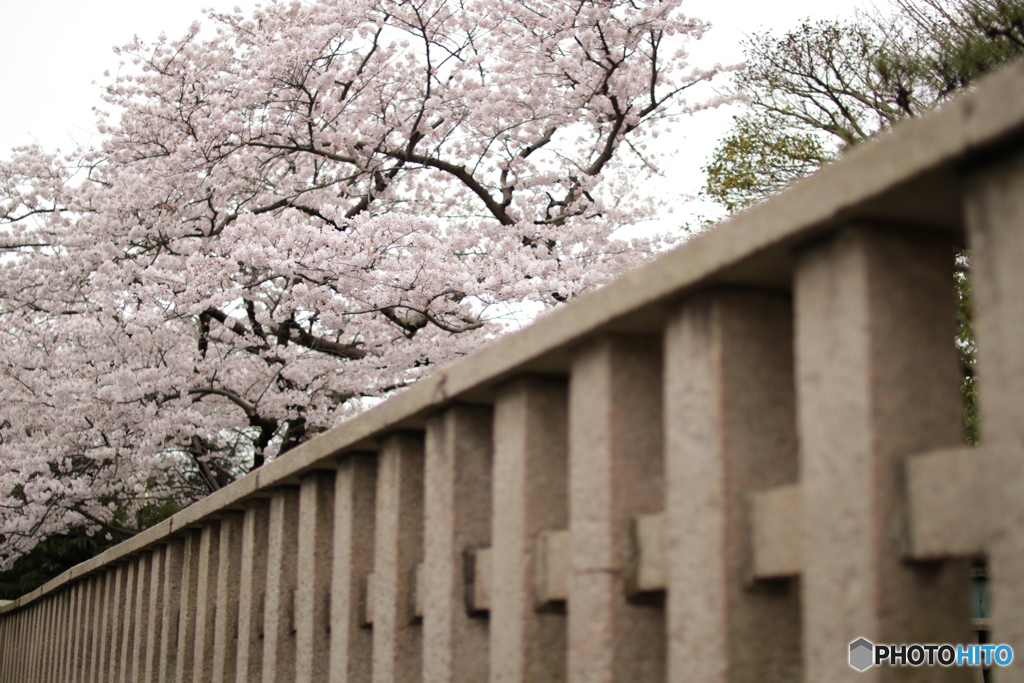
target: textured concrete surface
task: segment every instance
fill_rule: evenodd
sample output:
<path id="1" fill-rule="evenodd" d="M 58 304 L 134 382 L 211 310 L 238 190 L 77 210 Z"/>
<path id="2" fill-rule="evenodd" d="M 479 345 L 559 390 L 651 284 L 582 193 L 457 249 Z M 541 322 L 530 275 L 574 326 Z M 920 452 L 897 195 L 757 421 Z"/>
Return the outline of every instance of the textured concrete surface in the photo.
<path id="1" fill-rule="evenodd" d="M 372 632 L 361 624 L 361 617 L 365 610 L 365 578 L 373 568 L 375 523 L 374 519 L 377 469 L 376 458 L 362 452 L 342 461 L 336 475 L 333 505 L 333 574 L 328 585 L 323 585 L 323 590 L 330 589 L 330 593 L 321 593 L 318 599 L 325 600 L 328 594 L 331 606 L 330 652 L 323 655 L 330 660 L 330 680 L 339 683 L 369 682 L 372 677 Z M 331 506 L 322 506 L 330 513 Z"/>
<path id="2" fill-rule="evenodd" d="M 263 619 L 267 574 L 267 555 L 265 550 L 269 533 L 270 500 L 257 498 L 249 503 L 244 513 L 242 536 L 242 551 L 239 581 L 238 653 L 236 663 L 236 683 L 262 680 L 264 630 Z"/>
<path id="3" fill-rule="evenodd" d="M 802 570 L 802 549 L 804 517 L 802 507 L 802 493 L 797 483 L 750 493 L 753 577 L 759 579 L 797 578 Z"/>
<path id="4" fill-rule="evenodd" d="M 936 681 L 972 678 L 962 669 L 850 668 L 844 650 L 859 636 L 879 642 L 971 642 L 966 559 L 985 556 L 992 571 L 993 639 L 1024 648 L 1024 360 L 1019 341 L 1024 333 L 1024 64 L 1018 62 L 933 114 L 858 148 L 807 181 L 515 334 L 487 345 L 349 423 L 345 423 L 109 551 L 0 608 L 0 681 L 377 681 L 608 681 L 677 680 Z M 983 425 L 982 448 L 962 449 L 951 280 L 953 247 L 965 241 L 971 242 Z M 469 559 L 482 548 L 490 548 L 490 572 Z M 374 575 L 373 605 L 366 604 L 366 580 Z M 1022 679 L 1014 667 L 1001 680 Z"/>
<path id="5" fill-rule="evenodd" d="M 422 627 L 415 617 L 415 583 L 416 569 L 423 560 L 423 544 L 424 448 L 422 436 L 400 432 L 384 440 L 379 455 L 376 508 L 376 533 L 374 567 L 373 682 L 378 683 L 417 683 L 421 680 L 422 658 Z"/>
<path id="6" fill-rule="evenodd" d="M 340 506 L 335 499 L 335 473 L 331 471 L 318 471 L 304 476 L 300 487 L 297 558 L 297 582 L 295 602 L 296 662 L 295 682 L 300 683 L 327 683 L 329 674 L 330 644 L 330 612 L 334 559 L 334 513 Z"/>
<path id="7" fill-rule="evenodd" d="M 967 197 L 967 211 L 974 280 L 979 381 L 982 393 L 982 442 L 987 458 L 981 467 L 985 490 L 976 490 L 961 505 L 986 505 L 991 512 L 985 527 L 986 549 L 994 579 L 991 596 L 993 609 L 993 637 L 1024 653 L 1024 533 L 1024 407 L 1024 354 L 1021 350 L 1021 340 L 1024 335 L 1024 280 L 1021 260 L 1024 256 L 1024 160 L 1019 152 L 972 174 Z M 1021 667 L 1015 667 L 1014 672 L 1002 679 L 1024 680 Z M 1014 102 L 1021 94 L 1012 94 Z"/>
<path id="8" fill-rule="evenodd" d="M 910 565 L 901 559 L 906 544 L 903 466 L 908 455 L 958 444 L 961 440 L 960 375 L 955 340 L 951 244 L 922 237 L 875 231 L 867 227 L 843 231 L 803 253 L 795 282 L 796 367 L 800 448 L 800 480 L 805 514 L 802 583 L 803 638 L 806 679 L 826 683 L 842 681 L 918 681 L 971 680 L 965 668 L 906 668 L 874 667 L 860 674 L 835 654 L 836 643 L 849 643 L 860 637 L 879 643 L 970 643 L 967 563 L 951 561 L 933 565 Z"/>
<path id="9" fill-rule="evenodd" d="M 565 381 L 557 378 L 525 377 L 502 387 L 495 402 L 494 433 L 493 520 L 490 585 L 490 680 L 494 683 L 527 683 L 531 681 L 564 681 L 566 673 L 566 616 L 562 610 L 538 609 L 536 548 L 542 533 L 568 526 L 567 386 Z M 563 601 L 568 597 L 566 582 L 560 596 Z M 562 577 L 567 580 L 569 568 L 565 562 Z"/>
<path id="10" fill-rule="evenodd" d="M 749 585 L 753 570 L 747 502 L 752 492 L 793 482 L 797 479 L 797 449 L 793 369 L 793 328 L 790 298 L 774 294 L 730 289 L 695 297 L 680 308 L 665 332 L 665 410 L 669 568 L 668 614 L 669 634 L 669 676 L 671 680 L 729 681 L 790 681 L 800 679 L 800 624 L 797 585 Z"/>
<path id="11" fill-rule="evenodd" d="M 297 582 L 297 564 L 299 493 L 298 487 L 282 487 L 273 491 L 270 503 L 266 552 L 267 567 L 263 619 L 263 646 L 262 683 L 287 683 L 294 680 L 296 655 L 294 606 Z"/>
<path id="12" fill-rule="evenodd" d="M 216 604 L 213 631 L 212 683 L 234 683 L 237 673 L 240 588 L 242 569 L 244 513 L 240 511 L 229 511 L 221 514 L 219 543 L 220 553 L 216 577 Z M 136 676 L 131 680 L 136 681 L 140 678 Z"/>
<path id="13" fill-rule="evenodd" d="M 559 530 L 557 531 L 543 531 L 538 534 L 536 549 L 537 556 L 535 564 L 536 602 L 539 610 L 545 610 L 557 603 L 565 603 L 569 598 L 569 583 L 572 567 L 572 544 L 569 530 Z"/>
<path id="14" fill-rule="evenodd" d="M 423 679 L 440 683 L 476 683 L 487 680 L 489 673 L 488 618 L 468 615 L 465 581 L 465 549 L 490 546 L 491 526 L 492 412 L 489 408 L 457 405 L 434 417 L 427 423 L 425 463 L 425 553 L 423 587 Z"/>
<path id="15" fill-rule="evenodd" d="M 665 676 L 665 614 L 661 606 L 637 603 L 627 598 L 627 573 L 633 547 L 630 529 L 635 515 L 660 512 L 664 504 L 663 490 L 661 349 L 658 337 L 620 335 L 600 338 L 580 350 L 573 365 L 569 391 L 569 506 L 572 554 L 568 607 L 568 680 L 577 683 L 660 680 Z"/>

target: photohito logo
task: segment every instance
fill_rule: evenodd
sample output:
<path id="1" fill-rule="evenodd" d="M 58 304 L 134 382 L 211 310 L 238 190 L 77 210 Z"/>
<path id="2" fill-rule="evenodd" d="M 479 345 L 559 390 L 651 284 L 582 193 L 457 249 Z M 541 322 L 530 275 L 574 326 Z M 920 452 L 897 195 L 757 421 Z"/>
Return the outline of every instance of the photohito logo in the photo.
<path id="1" fill-rule="evenodd" d="M 1009 645 L 983 644 L 961 645 L 939 644 L 881 645 L 874 644 L 864 638 L 859 638 L 849 644 L 849 663 L 851 667 L 861 672 L 874 665 L 904 666 L 939 665 L 944 667 L 955 666 L 1008 666 L 1013 660 L 1013 650 Z"/>

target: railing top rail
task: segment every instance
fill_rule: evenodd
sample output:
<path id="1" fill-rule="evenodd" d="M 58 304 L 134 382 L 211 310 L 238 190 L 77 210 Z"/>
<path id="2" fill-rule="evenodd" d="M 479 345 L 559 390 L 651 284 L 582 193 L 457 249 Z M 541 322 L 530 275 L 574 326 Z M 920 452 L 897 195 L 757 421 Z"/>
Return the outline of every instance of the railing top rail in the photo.
<path id="1" fill-rule="evenodd" d="M 0 614 L 20 608 L 71 581 L 130 556 L 182 530 L 272 488 L 295 484 L 302 473 L 330 467 L 343 454 L 376 449 L 375 439 L 385 433 L 419 426 L 425 416 L 454 401 L 480 401 L 498 384 L 516 374 L 565 371 L 567 352 L 586 336 L 612 331 L 653 329 L 664 316 L 665 309 L 685 292 L 712 285 L 770 285 L 788 289 L 793 249 L 829 229 L 860 221 L 916 227 L 961 239 L 963 169 L 1003 154 L 1024 144 L 1024 62 L 1017 62 L 982 82 L 975 89 L 926 116 L 901 125 L 778 196 L 739 215 L 597 291 L 586 295 L 519 332 L 500 338 L 468 356 L 438 370 L 399 395 L 317 437 L 123 543 L 75 567 L 36 590 L 0 606 Z"/>

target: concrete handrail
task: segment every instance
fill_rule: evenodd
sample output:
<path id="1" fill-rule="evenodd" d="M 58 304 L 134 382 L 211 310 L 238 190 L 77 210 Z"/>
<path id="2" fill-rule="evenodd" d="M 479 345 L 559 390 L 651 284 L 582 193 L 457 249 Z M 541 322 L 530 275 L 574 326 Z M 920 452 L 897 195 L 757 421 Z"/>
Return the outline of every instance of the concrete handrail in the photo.
<path id="1" fill-rule="evenodd" d="M 929 116 L 905 123 L 780 195 L 697 237 L 680 248 L 422 380 L 403 392 L 0 609 L 0 682 L 91 680 L 438 680 L 838 680 L 850 674 L 847 646 L 860 636 L 877 643 L 964 642 L 970 638 L 965 558 L 988 556 L 997 576 L 993 632 L 999 641 L 1024 648 L 1024 624 L 1013 616 L 1024 597 L 1024 568 L 1015 563 L 1024 532 L 1010 524 L 1020 512 L 1024 356 L 1017 343 L 1024 325 L 1024 64 L 1014 64 Z M 953 341 L 952 247 L 971 245 L 986 439 L 980 449 L 960 449 L 959 365 Z"/>

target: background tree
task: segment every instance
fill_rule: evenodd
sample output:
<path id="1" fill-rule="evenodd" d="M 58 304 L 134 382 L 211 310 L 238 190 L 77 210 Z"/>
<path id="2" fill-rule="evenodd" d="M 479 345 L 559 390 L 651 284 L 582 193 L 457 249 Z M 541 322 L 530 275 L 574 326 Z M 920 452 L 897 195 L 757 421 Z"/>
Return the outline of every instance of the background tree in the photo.
<path id="1" fill-rule="evenodd" d="M 598 285 L 661 248 L 659 239 L 619 240 L 615 231 L 651 214 L 651 202 L 631 190 L 652 165 L 642 142 L 676 116 L 729 98 L 685 100 L 688 89 L 722 70 L 687 67 L 683 47 L 707 27 L 678 13 L 679 1 L 324 0 L 309 4 L 273 4 L 252 14 L 211 15 L 215 32 L 207 36 L 195 25 L 183 39 L 131 44 L 122 50 L 130 65 L 105 91 L 119 118 L 102 125 L 103 145 L 64 158 L 25 148 L 0 165 L 0 224 L 4 225 L 0 312 L 3 318 L 0 387 L 6 398 L 0 432 L 0 568 L 45 538 L 77 530 L 119 538 L 302 443 L 377 397 L 402 388 L 433 367 L 463 355 L 502 330 L 509 305 L 549 307 Z"/>
<path id="2" fill-rule="evenodd" d="M 840 156 L 848 148 L 881 133 L 905 118 L 914 118 L 1024 52 L 1024 4 L 1018 0 L 894 0 L 894 15 L 880 18 L 862 17 L 856 22 L 808 22 L 779 38 L 770 34 L 755 35 L 745 44 L 748 68 L 736 76 L 737 86 L 747 97 L 749 107 L 719 144 L 706 168 L 707 178 L 704 192 L 732 213 L 757 203 Z M 976 445 L 979 435 L 978 393 L 975 378 L 968 257 L 964 252 L 958 256 L 957 284 L 959 333 L 957 341 L 964 367 L 965 441 Z"/>
<path id="3" fill-rule="evenodd" d="M 704 193 L 733 212 L 758 202 L 841 155 L 844 150 L 882 132 L 903 119 L 917 116 L 1010 60 L 1024 54 L 1024 4 L 1017 0 L 895 0 L 891 16 L 861 16 L 857 21 L 809 21 L 780 37 L 769 33 L 752 36 L 744 45 L 748 67 L 736 76 L 736 88 L 746 96 L 749 106 L 717 147 L 708 166 Z"/>

